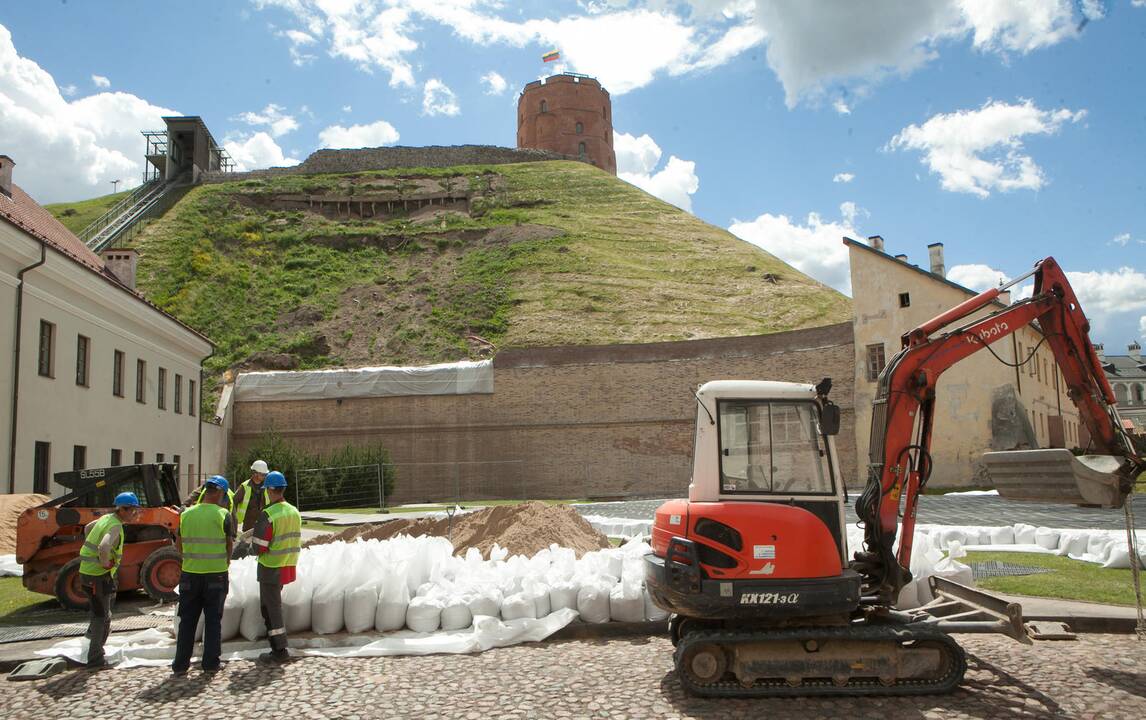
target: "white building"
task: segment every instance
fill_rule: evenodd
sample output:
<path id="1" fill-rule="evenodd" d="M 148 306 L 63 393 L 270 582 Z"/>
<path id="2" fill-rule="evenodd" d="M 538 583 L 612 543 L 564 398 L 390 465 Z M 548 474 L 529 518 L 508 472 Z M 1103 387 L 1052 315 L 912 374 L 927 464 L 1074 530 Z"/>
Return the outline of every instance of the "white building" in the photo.
<path id="1" fill-rule="evenodd" d="M 134 251 L 109 250 L 99 257 L 12 182 L 14 161 L 0 154 L 0 406 L 0 492 L 42 492 L 58 495 L 63 490 L 51 480 L 54 473 L 90 467 L 165 461 L 180 464 L 181 486 L 187 487 L 202 470 L 204 426 L 198 417 L 202 362 L 214 351 L 211 341 L 148 302 L 134 291 Z M 214 443 L 217 426 L 206 425 Z"/>

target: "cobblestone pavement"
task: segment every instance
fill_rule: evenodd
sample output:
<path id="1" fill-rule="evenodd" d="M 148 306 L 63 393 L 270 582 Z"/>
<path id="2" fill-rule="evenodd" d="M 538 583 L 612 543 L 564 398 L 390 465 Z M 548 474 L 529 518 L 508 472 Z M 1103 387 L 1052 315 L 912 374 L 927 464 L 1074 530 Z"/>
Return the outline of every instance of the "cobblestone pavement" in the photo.
<path id="1" fill-rule="evenodd" d="M 1123 510 L 1084 508 L 1074 506 L 1012 501 L 993 496 L 962 496 L 926 495 L 919 498 L 918 523 L 960 526 L 975 525 L 1006 525 L 1021 523 L 1044 527 L 1068 529 L 1123 529 L 1125 525 Z M 624 502 L 583 504 L 574 506 L 580 513 L 620 518 L 652 519 L 657 508 L 664 500 L 635 500 Z M 1135 495 L 1134 500 L 1135 528 L 1146 529 L 1146 495 Z M 853 504 L 847 504 L 847 513 L 851 523 L 857 522 Z"/>
<path id="2" fill-rule="evenodd" d="M 171 679 L 165 667 L 94 673 L 75 671 L 41 681 L 6 684 L 0 715 L 12 719 L 158 718 L 177 717 L 211 720 L 242 716 L 306 718 L 525 718 L 801 718 L 893 719 L 910 718 L 1146 718 L 1146 644 L 1130 636 L 1084 635 L 1076 642 L 1046 642 L 1027 647 L 1000 637 L 964 636 L 970 664 L 964 686 L 949 695 L 893 698 L 722 700 L 686 697 L 672 673 L 672 647 L 667 639 L 655 637 L 541 643 L 491 650 L 478 655 L 353 659 L 303 658 L 281 669 L 266 669 L 252 662 L 231 662 L 211 681 L 194 670 L 187 679 Z"/>

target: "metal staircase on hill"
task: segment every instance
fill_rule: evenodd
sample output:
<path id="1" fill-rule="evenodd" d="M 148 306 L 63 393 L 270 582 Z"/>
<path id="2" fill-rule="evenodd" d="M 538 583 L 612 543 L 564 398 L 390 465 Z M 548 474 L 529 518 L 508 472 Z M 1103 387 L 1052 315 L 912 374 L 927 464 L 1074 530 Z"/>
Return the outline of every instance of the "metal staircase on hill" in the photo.
<path id="1" fill-rule="evenodd" d="M 139 222 L 163 213 L 189 189 L 189 172 L 168 180 L 153 180 L 142 184 L 79 233 L 78 237 L 94 252 L 99 252 L 139 227 Z"/>

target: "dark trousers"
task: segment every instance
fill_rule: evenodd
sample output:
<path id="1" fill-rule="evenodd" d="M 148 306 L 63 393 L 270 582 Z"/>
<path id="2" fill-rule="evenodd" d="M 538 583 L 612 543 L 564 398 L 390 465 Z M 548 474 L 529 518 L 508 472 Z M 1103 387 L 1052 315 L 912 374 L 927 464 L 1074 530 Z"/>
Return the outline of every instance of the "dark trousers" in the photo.
<path id="1" fill-rule="evenodd" d="M 111 614 L 116 595 L 116 579 L 110 574 L 99 576 L 81 575 L 81 587 L 89 602 L 89 627 L 85 636 L 90 640 L 87 661 L 87 665 L 101 665 L 105 662 L 104 647 L 110 631 Z"/>
<path id="2" fill-rule="evenodd" d="M 220 665 L 221 643 L 221 620 L 229 585 L 227 573 L 196 574 L 184 572 L 180 578 L 178 611 L 179 623 L 175 657 L 171 666 L 173 671 L 184 672 L 189 668 L 198 622 L 201 615 L 204 619 L 203 649 L 201 666 L 206 672 L 218 669 Z"/>
<path id="3" fill-rule="evenodd" d="M 282 587 L 281 583 L 259 581 L 260 597 L 260 608 L 267 630 L 271 650 L 276 654 L 281 655 L 287 653 L 287 642 L 281 597 Z"/>

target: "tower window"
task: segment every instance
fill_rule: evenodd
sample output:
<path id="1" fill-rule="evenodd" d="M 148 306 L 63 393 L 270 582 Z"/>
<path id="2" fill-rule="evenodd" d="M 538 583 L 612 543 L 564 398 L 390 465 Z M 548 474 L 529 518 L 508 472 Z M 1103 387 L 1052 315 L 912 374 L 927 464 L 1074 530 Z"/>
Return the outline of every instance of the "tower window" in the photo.
<path id="1" fill-rule="evenodd" d="M 583 125 L 581 122 L 577 122 L 575 126 L 575 132 L 579 135 L 583 133 Z"/>
<path id="2" fill-rule="evenodd" d="M 899 293 L 899 301 L 900 307 L 905 308 L 910 306 L 910 297 L 909 293 Z"/>
<path id="3" fill-rule="evenodd" d="M 540 104 L 540 112 L 543 113 L 547 113 L 548 111 L 547 101 L 543 99 Z"/>
<path id="4" fill-rule="evenodd" d="M 584 142 L 580 142 L 578 148 L 580 159 L 584 159 L 586 155 L 586 145 Z"/>

